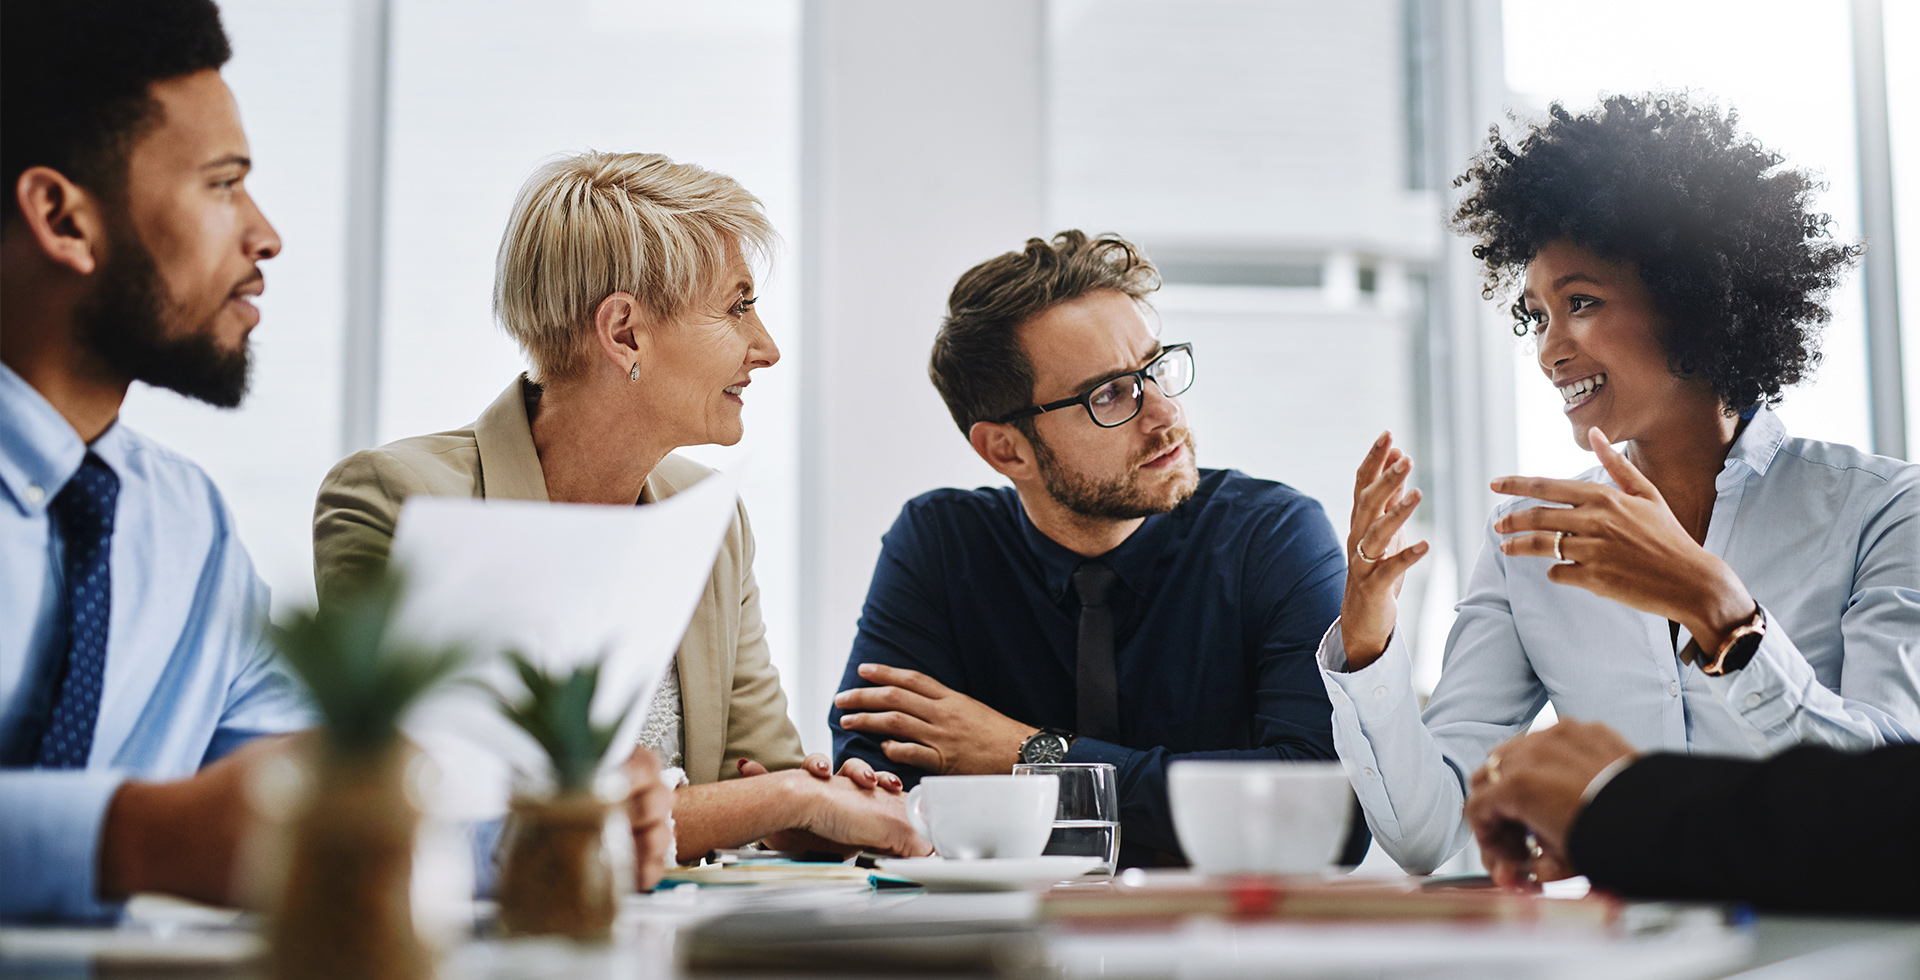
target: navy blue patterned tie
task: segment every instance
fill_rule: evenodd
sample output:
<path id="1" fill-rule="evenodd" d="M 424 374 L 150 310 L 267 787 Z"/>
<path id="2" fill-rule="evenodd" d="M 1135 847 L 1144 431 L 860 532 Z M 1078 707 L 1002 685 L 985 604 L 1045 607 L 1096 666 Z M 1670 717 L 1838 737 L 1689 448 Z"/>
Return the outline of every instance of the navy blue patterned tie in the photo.
<path id="1" fill-rule="evenodd" d="M 64 546 L 64 570 L 67 605 L 68 652 L 55 686 L 56 696 L 38 750 L 37 765 L 47 768 L 84 768 L 90 755 L 100 703 L 106 657 L 111 601 L 110 551 L 119 481 L 110 468 L 94 454 L 88 453 L 80 468 L 56 496 L 49 508 Z"/>

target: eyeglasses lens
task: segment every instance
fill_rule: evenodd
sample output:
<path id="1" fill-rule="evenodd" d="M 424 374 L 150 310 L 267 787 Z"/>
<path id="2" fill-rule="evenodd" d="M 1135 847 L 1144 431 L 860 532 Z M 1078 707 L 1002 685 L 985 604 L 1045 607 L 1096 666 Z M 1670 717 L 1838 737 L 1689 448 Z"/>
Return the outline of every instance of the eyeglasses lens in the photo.
<path id="1" fill-rule="evenodd" d="M 1114 426 L 1129 420 L 1138 410 L 1142 393 L 1139 379 L 1133 375 L 1111 381 L 1094 390 L 1087 401 L 1095 421 L 1104 426 Z"/>
<path id="2" fill-rule="evenodd" d="M 1168 353 L 1151 367 L 1151 375 L 1163 394 L 1169 397 L 1179 396 L 1190 388 L 1194 377 L 1192 353 L 1187 348 Z"/>

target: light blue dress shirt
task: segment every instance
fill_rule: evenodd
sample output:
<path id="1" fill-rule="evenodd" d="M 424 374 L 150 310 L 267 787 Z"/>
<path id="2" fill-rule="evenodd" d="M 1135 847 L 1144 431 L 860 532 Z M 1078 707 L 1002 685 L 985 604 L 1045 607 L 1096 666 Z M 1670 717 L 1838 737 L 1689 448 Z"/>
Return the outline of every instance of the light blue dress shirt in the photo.
<path id="1" fill-rule="evenodd" d="M 1408 871 L 1429 872 L 1472 839 L 1463 815 L 1466 781 L 1493 748 L 1522 731 L 1549 700 L 1561 718 L 1605 722 L 1639 749 L 1741 756 L 1767 755 L 1803 742 L 1860 750 L 1920 734 L 1920 465 L 1870 455 L 1847 446 L 1788 437 L 1776 415 L 1761 408 L 1736 440 L 1716 481 L 1717 494 L 1704 547 L 1727 562 L 1765 611 L 1769 629 L 1747 668 L 1713 678 L 1680 662 L 1666 619 L 1546 578 L 1551 559 L 1502 555 L 1492 521 L 1543 502 L 1520 498 L 1503 503 L 1489 520 L 1485 544 L 1447 642 L 1442 674 L 1423 715 L 1416 706 L 1407 651 L 1397 632 L 1380 660 L 1348 674 L 1338 622 L 1323 640 L 1318 657 L 1334 711 L 1335 745 L 1381 846 Z M 1594 468 L 1578 478 L 1612 485 L 1603 468 Z"/>
<path id="2" fill-rule="evenodd" d="M 254 736 L 305 728 L 312 719 L 293 682 L 271 658 L 262 636 L 269 595 L 235 532 L 232 519 L 212 481 L 196 465 L 115 423 L 89 447 L 49 402 L 10 369 L 0 364 L 0 739 L 14 738 L 31 703 L 64 658 L 62 545 L 49 518 L 47 507 L 91 448 L 121 480 L 111 547 L 112 602 L 100 710 L 88 765 L 80 770 L 4 769 L 0 779 L 0 919 L 111 918 L 118 909 L 97 900 L 96 869 L 101 828 L 109 801 L 124 779 L 168 780 L 186 777 Z"/>

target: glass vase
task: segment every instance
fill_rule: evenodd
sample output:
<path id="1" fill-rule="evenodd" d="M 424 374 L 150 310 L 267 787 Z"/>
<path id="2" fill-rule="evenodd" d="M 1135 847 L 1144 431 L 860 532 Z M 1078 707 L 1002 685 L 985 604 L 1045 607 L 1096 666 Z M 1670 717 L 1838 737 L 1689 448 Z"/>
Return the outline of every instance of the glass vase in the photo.
<path id="1" fill-rule="evenodd" d="M 402 739 L 372 754 L 342 754 L 320 743 L 305 753 L 302 791 L 288 828 L 283 884 L 270 924 L 271 974 L 278 980 L 354 977 L 369 980 L 424 980 L 432 975 L 432 955 L 416 933 L 411 896 L 414 846 L 421 813 L 407 786 L 417 751 Z"/>
<path id="2" fill-rule="evenodd" d="M 500 930 L 507 936 L 552 935 L 587 941 L 610 940 L 619 902 L 617 871 L 606 844 L 608 823 L 614 816 L 617 803 L 587 791 L 553 796 L 516 795 L 511 802 L 505 830 L 504 853 L 496 892 Z"/>

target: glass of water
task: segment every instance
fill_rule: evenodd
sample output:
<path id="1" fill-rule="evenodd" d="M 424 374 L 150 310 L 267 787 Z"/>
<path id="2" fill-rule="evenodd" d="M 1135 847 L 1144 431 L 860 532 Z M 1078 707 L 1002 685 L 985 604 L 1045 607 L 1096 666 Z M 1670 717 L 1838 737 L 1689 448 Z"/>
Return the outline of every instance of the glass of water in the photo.
<path id="1" fill-rule="evenodd" d="M 1110 873 L 1115 870 L 1120 842 L 1117 790 L 1117 773 L 1114 765 L 1103 763 L 1033 763 L 1015 765 L 1013 775 L 1056 775 L 1059 780 L 1058 804 L 1052 832 L 1044 855 L 1099 856 L 1104 862 L 1099 871 Z"/>

